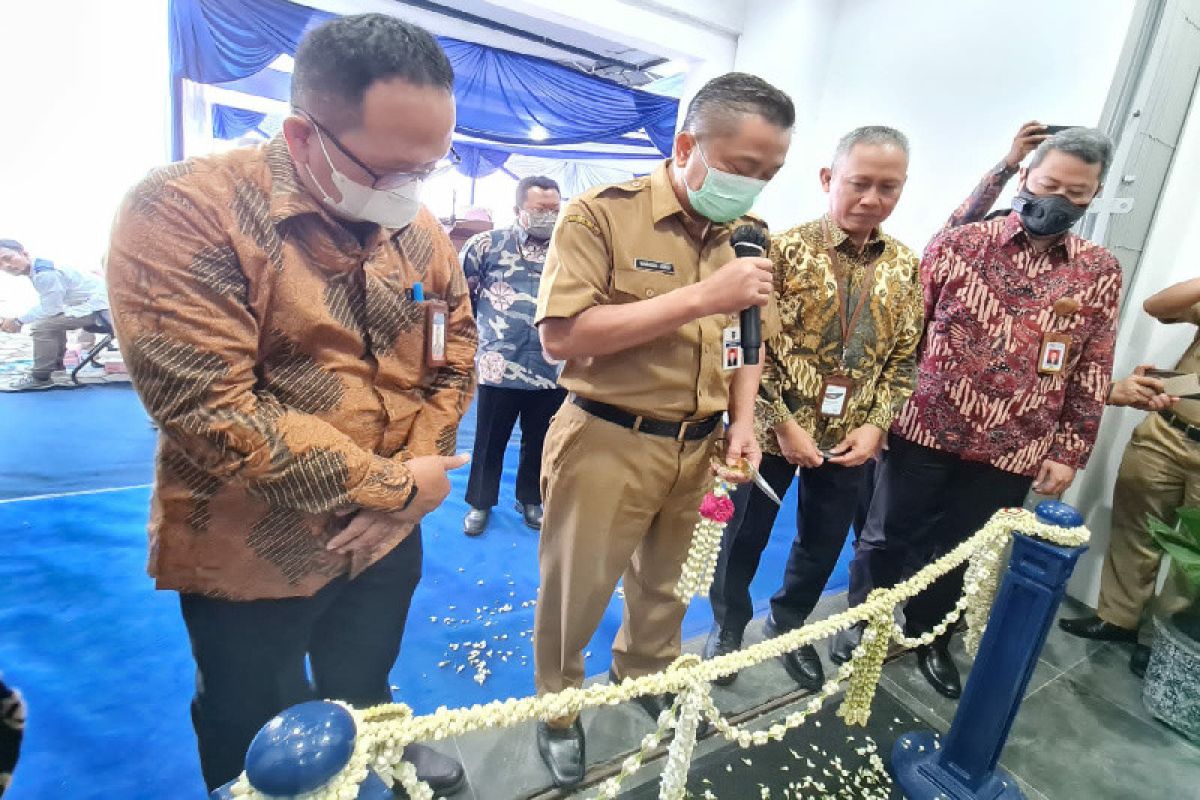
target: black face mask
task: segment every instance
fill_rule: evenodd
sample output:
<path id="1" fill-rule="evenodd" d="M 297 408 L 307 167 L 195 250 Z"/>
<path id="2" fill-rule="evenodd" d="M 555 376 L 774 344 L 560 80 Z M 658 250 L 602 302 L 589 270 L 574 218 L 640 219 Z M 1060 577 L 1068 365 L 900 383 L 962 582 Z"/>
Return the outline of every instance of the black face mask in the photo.
<path id="1" fill-rule="evenodd" d="M 1023 185 L 1012 202 L 1012 208 L 1019 213 L 1022 223 L 1029 233 L 1038 236 L 1053 236 L 1067 232 L 1086 212 L 1088 206 L 1078 206 L 1059 194 L 1040 196 L 1033 194 Z"/>

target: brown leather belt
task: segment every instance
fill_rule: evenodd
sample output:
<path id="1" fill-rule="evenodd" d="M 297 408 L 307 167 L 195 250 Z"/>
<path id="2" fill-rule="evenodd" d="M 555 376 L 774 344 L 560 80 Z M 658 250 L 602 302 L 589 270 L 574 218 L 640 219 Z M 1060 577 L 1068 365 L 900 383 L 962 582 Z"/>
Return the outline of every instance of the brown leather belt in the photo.
<path id="1" fill-rule="evenodd" d="M 672 438 L 678 441 L 692 441 L 706 438 L 712 433 L 723 418 L 720 413 L 699 420 L 671 421 L 659 420 L 627 412 L 615 406 L 576 395 L 572 395 L 571 400 L 575 405 L 592 415 L 625 428 L 652 435 Z"/>
<path id="2" fill-rule="evenodd" d="M 1200 426 L 1193 425 L 1187 422 L 1171 411 L 1165 410 L 1158 412 L 1170 426 L 1180 431 L 1188 438 L 1194 442 L 1200 443 Z"/>

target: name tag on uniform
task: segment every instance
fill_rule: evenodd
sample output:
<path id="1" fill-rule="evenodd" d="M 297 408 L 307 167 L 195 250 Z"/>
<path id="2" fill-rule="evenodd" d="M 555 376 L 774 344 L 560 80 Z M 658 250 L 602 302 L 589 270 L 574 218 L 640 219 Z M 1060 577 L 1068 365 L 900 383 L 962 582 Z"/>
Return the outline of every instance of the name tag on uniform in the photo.
<path id="1" fill-rule="evenodd" d="M 675 275 L 675 266 L 671 263 L 639 258 L 634 261 L 634 269 L 666 275 Z"/>
<path id="2" fill-rule="evenodd" d="M 853 391 L 854 383 L 849 377 L 834 375 L 824 378 L 818 402 L 818 410 L 821 416 L 829 418 L 840 418 L 846 413 L 848 402 Z"/>
<path id="3" fill-rule="evenodd" d="M 740 368 L 743 364 L 743 352 L 741 346 L 740 324 L 724 328 L 723 336 L 722 359 L 723 369 L 728 371 Z"/>
<path id="4" fill-rule="evenodd" d="M 1057 374 L 1062 372 L 1065 367 L 1068 358 L 1071 341 L 1071 335 L 1057 333 L 1044 333 L 1038 361 L 1038 371 L 1042 374 Z"/>
<path id="5" fill-rule="evenodd" d="M 427 365 L 431 367 L 440 367 L 447 365 L 446 352 L 446 330 L 448 315 L 448 308 L 445 302 L 438 300 L 430 300 L 425 302 L 426 310 L 426 340 L 427 344 L 426 359 Z"/>

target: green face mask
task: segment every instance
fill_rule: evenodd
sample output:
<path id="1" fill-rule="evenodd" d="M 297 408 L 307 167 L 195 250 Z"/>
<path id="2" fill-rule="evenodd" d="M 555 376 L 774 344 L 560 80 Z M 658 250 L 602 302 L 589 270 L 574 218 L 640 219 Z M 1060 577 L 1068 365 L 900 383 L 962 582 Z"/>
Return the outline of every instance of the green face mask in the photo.
<path id="1" fill-rule="evenodd" d="M 718 170 L 709 166 L 702 150 L 697 143 L 696 150 L 705 166 L 707 173 L 700 189 L 696 190 L 687 187 L 687 193 L 690 204 L 695 211 L 713 222 L 724 223 L 731 221 L 745 214 L 753 205 L 757 197 L 766 185 L 767 181 L 739 175 Z"/>

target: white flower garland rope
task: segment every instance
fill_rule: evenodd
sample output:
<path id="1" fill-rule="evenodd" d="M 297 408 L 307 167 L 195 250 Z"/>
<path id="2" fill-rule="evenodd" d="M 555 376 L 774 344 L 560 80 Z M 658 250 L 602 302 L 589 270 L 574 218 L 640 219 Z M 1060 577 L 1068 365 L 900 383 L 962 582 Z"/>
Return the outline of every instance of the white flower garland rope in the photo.
<path id="1" fill-rule="evenodd" d="M 968 623 L 967 646 L 974 653 L 986 626 L 1012 532 L 1018 532 L 1065 547 L 1079 547 L 1090 539 L 1087 527 L 1061 528 L 1040 522 L 1033 513 L 1023 509 L 1005 509 L 997 512 L 979 532 L 896 587 L 874 590 L 862 605 L 726 655 L 703 661 L 693 655 L 684 655 L 665 671 L 612 684 L 595 684 L 538 697 L 515 698 L 455 709 L 440 708 L 430 715 L 414 716 L 406 704 L 388 704 L 362 710 L 350 709 L 359 731 L 349 764 L 323 788 L 300 796 L 299 800 L 352 800 L 370 768 L 390 785 L 400 783 L 414 800 L 432 798 L 430 787 L 418 780 L 412 765 L 401 759 L 406 744 L 441 740 L 474 731 L 514 726 L 533 719 L 550 720 L 652 694 L 676 693 L 675 705 L 661 714 L 657 730 L 643 738 L 640 749 L 624 760 L 620 773 L 598 786 L 597 798 L 615 798 L 623 779 L 639 770 L 647 755 L 658 747 L 671 728 L 675 731 L 663 771 L 660 798 L 682 799 L 699 721 L 706 717 L 720 735 L 744 748 L 777 741 L 816 712 L 846 683 L 846 691 L 837 713 L 849 725 L 865 725 L 890 643 L 895 641 L 907 647 L 930 643 L 963 615 Z M 764 730 L 751 731 L 729 724 L 710 698 L 711 682 L 831 636 L 860 623 L 867 625 L 852 658 L 804 707 Z M 731 516 L 730 483 L 720 477 L 706 499 L 675 594 L 685 600 L 709 590 L 725 524 Z M 894 622 L 894 609 L 946 574 L 966 563 L 963 594 L 950 614 L 933 631 L 908 639 Z M 270 800 L 252 788 L 243 774 L 232 789 L 240 800 Z"/>

